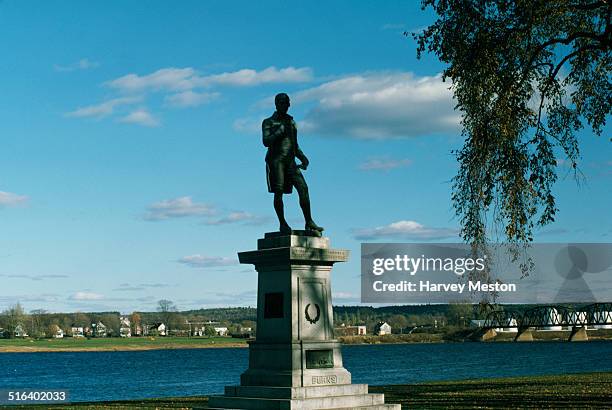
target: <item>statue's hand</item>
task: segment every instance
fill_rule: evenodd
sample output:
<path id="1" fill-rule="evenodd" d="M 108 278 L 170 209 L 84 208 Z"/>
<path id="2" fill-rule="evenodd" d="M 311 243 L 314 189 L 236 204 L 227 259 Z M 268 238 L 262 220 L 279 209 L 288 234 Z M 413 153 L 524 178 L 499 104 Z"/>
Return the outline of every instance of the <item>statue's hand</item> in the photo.
<path id="1" fill-rule="evenodd" d="M 309 167 L 309 163 L 308 159 L 304 158 L 301 163 L 301 164 L 298 165 L 298 168 L 300 168 L 304 170 L 307 170 L 308 165 Z"/>

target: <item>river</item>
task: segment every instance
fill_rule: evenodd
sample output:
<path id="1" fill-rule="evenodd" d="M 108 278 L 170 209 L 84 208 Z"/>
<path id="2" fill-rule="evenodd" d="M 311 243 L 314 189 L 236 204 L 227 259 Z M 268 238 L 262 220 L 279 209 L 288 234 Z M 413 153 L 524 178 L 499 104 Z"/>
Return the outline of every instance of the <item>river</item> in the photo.
<path id="1" fill-rule="evenodd" d="M 0 389 L 68 389 L 71 401 L 102 401 L 218 394 L 223 393 L 223 385 L 238 384 L 240 374 L 248 365 L 248 350 L 243 348 L 212 348 L 113 352 L 0 353 Z M 375 385 L 413 383 L 430 381 L 535 375 L 561 374 L 612 370 L 612 341 L 592 341 L 583 343 L 556 342 L 508 343 L 501 342 L 487 343 L 392 344 L 343 346 L 344 365 L 352 374 L 353 382 Z"/>

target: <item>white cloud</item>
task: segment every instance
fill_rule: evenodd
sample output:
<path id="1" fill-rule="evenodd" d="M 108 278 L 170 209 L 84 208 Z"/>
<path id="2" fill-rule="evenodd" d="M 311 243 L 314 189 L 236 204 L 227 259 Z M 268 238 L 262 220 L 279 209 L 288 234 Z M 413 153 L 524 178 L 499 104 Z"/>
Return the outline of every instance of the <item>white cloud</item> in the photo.
<path id="1" fill-rule="evenodd" d="M 165 220 L 171 218 L 198 217 L 206 218 L 201 222 L 206 225 L 222 225 L 239 223 L 245 225 L 259 225 L 268 222 L 270 218 L 253 214 L 245 211 L 241 211 L 221 212 L 212 204 L 194 202 L 190 196 L 185 196 L 154 203 L 147 208 L 147 212 L 144 216 L 144 220 L 153 221 Z"/>
<path id="2" fill-rule="evenodd" d="M 100 65 L 98 62 L 92 61 L 86 58 L 82 58 L 78 62 L 64 66 L 59 64 L 54 65 L 54 69 L 59 72 L 69 72 L 77 70 L 84 70 L 96 68 Z"/>
<path id="3" fill-rule="evenodd" d="M 78 300 L 82 301 L 91 300 L 100 300 L 104 298 L 104 296 L 100 294 L 92 292 L 83 291 L 79 291 L 70 296 L 71 301 L 72 300 Z"/>
<path id="4" fill-rule="evenodd" d="M 335 304 L 342 303 L 360 303 L 360 296 L 349 292 L 344 292 L 341 291 L 337 292 L 333 292 L 332 295 L 333 300 Z"/>
<path id="5" fill-rule="evenodd" d="M 75 110 L 66 114 L 69 117 L 93 117 L 102 118 L 107 116 L 113 114 L 115 108 L 119 106 L 133 104 L 141 101 L 143 97 L 122 97 L 109 100 L 96 105 L 92 105 L 78 108 Z"/>
<path id="6" fill-rule="evenodd" d="M 315 104 L 306 115 L 300 125 L 303 131 L 326 135 L 367 139 L 379 139 L 397 137 L 412 137 L 444 133 L 457 133 L 459 129 L 460 114 L 454 111 L 454 102 L 448 83 L 442 82 L 441 76 L 425 77 L 417 77 L 411 73 L 369 73 L 349 76 L 331 81 L 295 94 L 292 99 L 296 103 L 304 103 L 311 102 Z"/>
<path id="7" fill-rule="evenodd" d="M 269 221 L 269 218 L 255 215 L 248 212 L 240 211 L 235 211 L 237 212 L 232 212 L 225 216 L 217 219 L 213 219 L 205 221 L 204 224 L 209 225 L 218 225 L 236 223 L 243 223 L 249 225 L 259 225 Z"/>
<path id="8" fill-rule="evenodd" d="M 69 276 L 68 275 L 58 274 L 46 274 L 38 275 L 16 274 L 10 274 L 6 275 L 4 274 L 0 274 L 0 277 L 14 278 L 25 279 L 29 279 L 35 281 L 40 281 L 46 279 L 59 279 L 68 278 Z"/>
<path id="9" fill-rule="evenodd" d="M 16 303 L 30 302 L 40 304 L 47 302 L 55 302 L 60 300 L 60 295 L 51 293 L 44 293 L 42 294 L 22 294 L 0 295 L 0 311 L 3 310 L 2 304 L 7 307 Z"/>
<path id="10" fill-rule="evenodd" d="M 170 106 L 175 107 L 193 107 L 201 105 L 209 102 L 217 98 L 220 94 L 215 92 L 213 93 L 199 93 L 189 90 L 169 95 L 164 98 L 165 103 Z"/>
<path id="11" fill-rule="evenodd" d="M 243 69 L 231 72 L 202 76 L 193 68 L 177 68 L 173 67 L 160 69 L 150 74 L 141 76 L 132 73 L 110 81 L 104 84 L 110 87 L 125 92 L 166 91 L 178 92 L 190 90 L 200 87 L 209 87 L 215 85 L 238 86 L 252 86 L 269 83 L 290 83 L 311 81 L 313 76 L 311 68 L 302 68 L 288 67 L 279 69 L 272 66 L 259 71 L 252 69 Z"/>
<path id="12" fill-rule="evenodd" d="M 169 284 L 161 283 L 143 283 L 138 285 L 147 288 L 162 288 L 171 286 Z"/>
<path id="13" fill-rule="evenodd" d="M 199 82 L 202 85 L 214 85 L 212 84 L 235 86 L 252 86 L 269 83 L 292 83 L 307 82 L 313 80 L 312 70 L 309 68 L 302 68 L 288 67 L 279 69 L 272 66 L 261 71 L 257 71 L 252 69 L 244 69 L 233 72 L 229 72 L 202 77 Z"/>
<path id="14" fill-rule="evenodd" d="M 121 284 L 120 286 L 112 290 L 115 291 L 140 291 L 145 289 L 144 287 L 140 286 L 132 286 L 128 284 Z"/>
<path id="15" fill-rule="evenodd" d="M 148 91 L 167 90 L 174 91 L 187 90 L 195 87 L 194 78 L 197 78 L 196 71 L 192 68 L 177 68 L 172 67 L 160 69 L 150 74 L 142 76 L 135 74 L 129 74 L 105 83 L 109 87 L 117 89 L 124 92 L 135 92 Z"/>
<path id="16" fill-rule="evenodd" d="M 160 124 L 159 120 L 152 115 L 148 110 L 144 108 L 140 108 L 119 119 L 119 122 L 136 124 L 149 127 L 156 127 Z"/>
<path id="17" fill-rule="evenodd" d="M 359 168 L 362 170 L 370 171 L 371 170 L 379 170 L 390 171 L 388 170 L 404 167 L 411 165 L 412 161 L 409 159 L 396 159 L 384 158 L 382 159 L 370 159 L 360 165 Z"/>
<path id="18" fill-rule="evenodd" d="M 205 256 L 198 254 L 186 256 L 179 259 L 177 262 L 181 263 L 194 268 L 213 267 L 217 267 L 234 265 L 238 263 L 237 259 L 232 258 L 212 256 Z"/>
<path id="19" fill-rule="evenodd" d="M 10 192 L 0 191 L 0 207 L 5 206 L 14 206 L 19 205 L 24 203 L 28 200 L 27 196 L 15 194 Z"/>
<path id="20" fill-rule="evenodd" d="M 117 106 L 132 104 L 143 101 L 148 93 L 161 92 L 165 107 L 182 108 L 195 107 L 212 101 L 220 96 L 220 92 L 200 90 L 222 86 L 243 87 L 274 83 L 294 83 L 307 82 L 313 79 L 312 69 L 305 67 L 298 68 L 294 67 L 279 68 L 271 66 L 261 70 L 250 69 L 250 68 L 207 75 L 202 75 L 195 69 L 191 67 L 182 68 L 170 67 L 160 69 L 148 74 L 142 75 L 131 73 L 106 82 L 103 85 L 125 96 L 105 101 L 99 104 L 82 107 L 67 113 L 66 117 L 91 117 L 102 118 L 113 114 Z M 145 108 L 140 108 L 118 119 L 119 122 L 137 124 L 150 127 L 157 127 L 161 122 Z M 79 63 L 83 67 L 91 65 L 90 61 L 86 60 Z"/>
<path id="21" fill-rule="evenodd" d="M 213 206 L 206 204 L 193 202 L 190 196 L 186 196 L 162 201 L 153 204 L 148 207 L 148 212 L 143 219 L 153 221 L 163 220 L 171 218 L 176 218 L 196 216 L 209 216 L 213 215 L 217 212 Z"/>
<path id="22" fill-rule="evenodd" d="M 265 117 L 262 114 L 261 118 L 255 118 L 251 117 L 247 118 L 240 118 L 234 121 L 233 125 L 233 129 L 239 132 L 244 133 L 261 133 L 262 122 Z"/>
<path id="23" fill-rule="evenodd" d="M 397 238 L 413 240 L 433 240 L 458 237 L 458 230 L 449 228 L 435 228 L 427 227 L 417 222 L 408 220 L 401 220 L 387 225 L 373 228 L 359 229 L 354 231 L 354 238 L 360 240 L 365 240 L 385 238 Z"/>

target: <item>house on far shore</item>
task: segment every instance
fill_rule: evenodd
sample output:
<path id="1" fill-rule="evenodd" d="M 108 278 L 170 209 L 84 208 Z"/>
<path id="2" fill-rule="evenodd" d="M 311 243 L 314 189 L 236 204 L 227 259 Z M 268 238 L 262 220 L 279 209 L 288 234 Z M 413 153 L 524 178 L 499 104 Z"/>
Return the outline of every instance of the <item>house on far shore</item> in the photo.
<path id="1" fill-rule="evenodd" d="M 240 326 L 239 326 L 238 330 L 238 334 L 239 336 L 244 338 L 248 338 L 252 337 L 254 333 L 252 327 Z"/>
<path id="2" fill-rule="evenodd" d="M 235 332 L 232 332 L 232 337 L 235 338 L 243 338 L 247 339 L 253 337 L 254 333 L 252 327 L 250 327 L 238 326 Z"/>
<path id="3" fill-rule="evenodd" d="M 144 328 L 144 335 L 147 336 L 165 336 L 167 335 L 166 326 L 164 323 L 159 322 L 151 325 L 145 325 Z"/>
<path id="4" fill-rule="evenodd" d="M 64 337 L 64 332 L 61 328 L 61 327 L 55 324 L 52 324 L 49 328 L 49 335 L 50 337 L 60 339 Z"/>
<path id="5" fill-rule="evenodd" d="M 85 337 L 84 332 L 84 327 L 73 324 L 71 327 L 71 331 L 72 337 L 76 338 Z"/>
<path id="6" fill-rule="evenodd" d="M 228 328 L 226 327 L 214 327 L 215 333 L 219 336 L 227 336 L 228 332 Z"/>
<path id="7" fill-rule="evenodd" d="M 97 337 L 106 337 L 107 335 L 107 327 L 100 321 L 96 323 L 91 325 L 92 331 L 92 336 Z"/>
<path id="8" fill-rule="evenodd" d="M 24 338 L 22 337 L 27 337 L 28 335 L 25 330 L 22 324 L 17 324 L 14 330 L 14 336 L 20 338 L 18 337 Z"/>
<path id="9" fill-rule="evenodd" d="M 384 335 L 391 334 L 391 327 L 388 323 L 384 322 L 378 322 L 374 329 L 374 334 L 380 336 Z"/>
<path id="10" fill-rule="evenodd" d="M 357 336 L 366 335 L 367 331 L 365 325 L 348 326 L 343 323 L 338 327 L 333 330 L 337 336 Z"/>
<path id="11" fill-rule="evenodd" d="M 129 318 L 125 317 L 120 317 L 120 337 L 131 337 L 131 324 Z"/>

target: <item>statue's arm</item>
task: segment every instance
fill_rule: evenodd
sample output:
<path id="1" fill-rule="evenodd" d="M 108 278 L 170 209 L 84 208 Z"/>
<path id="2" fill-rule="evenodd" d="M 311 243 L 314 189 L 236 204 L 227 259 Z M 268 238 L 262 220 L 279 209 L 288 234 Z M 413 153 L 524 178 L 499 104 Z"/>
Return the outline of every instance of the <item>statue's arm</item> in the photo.
<path id="1" fill-rule="evenodd" d="M 293 126 L 296 134 L 296 140 L 295 138 L 296 144 L 296 157 L 302 162 L 301 166 L 304 170 L 308 167 L 309 161 L 308 159 L 299 146 L 298 142 L 297 141 L 297 128 L 295 124 L 295 122 L 293 122 Z"/>
<path id="2" fill-rule="evenodd" d="M 282 124 L 275 129 L 272 125 L 272 121 L 264 120 L 262 124 L 262 130 L 263 142 L 264 146 L 269 147 L 280 137 L 284 134 L 284 128 Z"/>
<path id="3" fill-rule="evenodd" d="M 298 145 L 296 152 L 296 156 L 303 164 L 307 165 L 309 162 L 308 158 L 306 156 L 303 152 Z"/>

